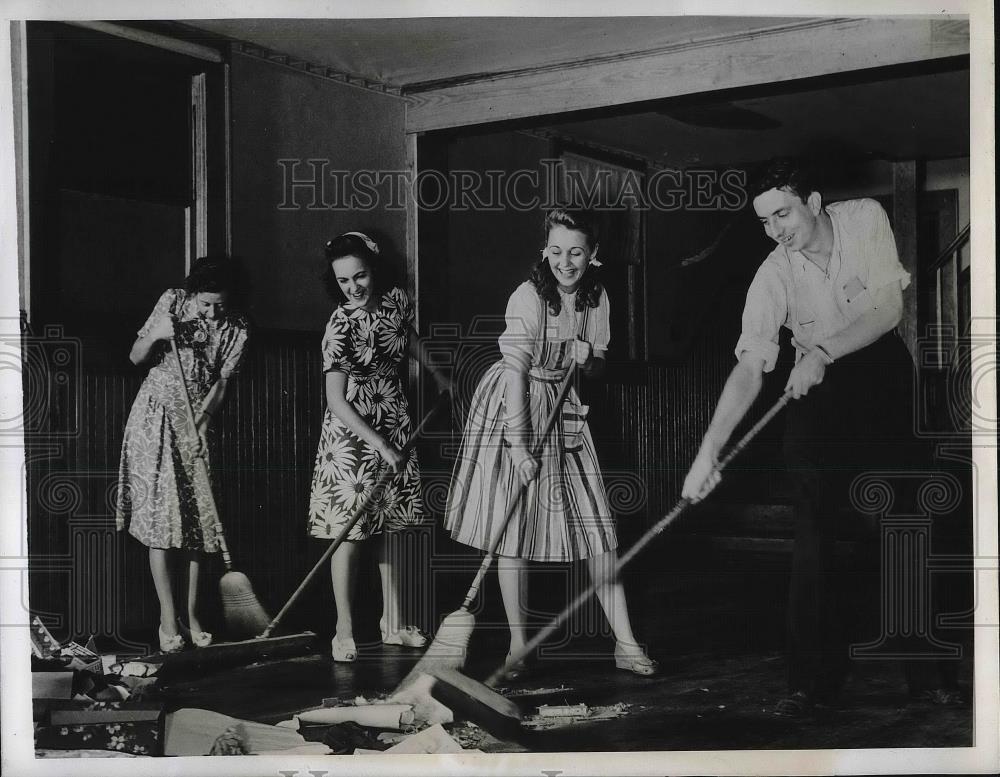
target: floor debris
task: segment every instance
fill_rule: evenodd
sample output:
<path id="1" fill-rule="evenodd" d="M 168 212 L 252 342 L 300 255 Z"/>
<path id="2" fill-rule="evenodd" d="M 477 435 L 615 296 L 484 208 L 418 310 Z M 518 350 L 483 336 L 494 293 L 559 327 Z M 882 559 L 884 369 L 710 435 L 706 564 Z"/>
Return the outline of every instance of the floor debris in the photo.
<path id="1" fill-rule="evenodd" d="M 336 724 L 346 722 L 353 722 L 373 728 L 400 730 L 413 724 L 415 719 L 412 706 L 401 704 L 367 704 L 323 708 L 305 711 L 295 716 L 302 724 Z"/>
<path id="2" fill-rule="evenodd" d="M 541 717 L 569 717 L 573 718 L 582 717 L 586 717 L 590 711 L 586 704 L 581 703 L 573 705 L 543 705 L 538 707 L 538 715 Z"/>
<path id="3" fill-rule="evenodd" d="M 204 755 L 209 753 L 220 736 L 230 729 L 239 731 L 240 738 L 248 753 L 254 754 L 299 752 L 328 753 L 330 749 L 323 743 L 308 743 L 298 732 L 285 728 L 235 718 L 205 709 L 185 708 L 166 715 L 163 755 Z"/>
<path id="4" fill-rule="evenodd" d="M 386 754 L 435 754 L 458 753 L 463 752 L 462 746 L 444 730 L 441 724 L 436 724 L 412 735 L 385 751 Z"/>
<path id="5" fill-rule="evenodd" d="M 507 697 L 535 696 L 571 692 L 575 689 L 565 685 L 561 685 L 557 687 L 547 688 L 524 688 L 515 689 L 497 688 L 498 692 Z"/>
<path id="6" fill-rule="evenodd" d="M 557 728 L 587 722 L 623 717 L 635 710 L 642 709 L 636 705 L 619 703 L 606 706 L 589 707 L 585 704 L 571 705 L 543 705 L 538 708 L 538 714 L 524 720 L 523 725 L 537 730 Z"/>

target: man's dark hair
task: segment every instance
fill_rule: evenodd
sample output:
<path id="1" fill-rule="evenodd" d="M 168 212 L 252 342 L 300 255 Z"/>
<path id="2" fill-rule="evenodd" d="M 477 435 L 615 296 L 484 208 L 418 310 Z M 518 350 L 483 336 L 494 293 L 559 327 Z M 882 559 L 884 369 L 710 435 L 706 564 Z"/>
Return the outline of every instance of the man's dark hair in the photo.
<path id="1" fill-rule="evenodd" d="M 787 190 L 793 193 L 805 202 L 811 193 L 820 190 L 819 174 L 817 165 L 807 161 L 789 158 L 777 158 L 765 163 L 751 179 L 750 194 L 751 200 L 772 189 Z"/>

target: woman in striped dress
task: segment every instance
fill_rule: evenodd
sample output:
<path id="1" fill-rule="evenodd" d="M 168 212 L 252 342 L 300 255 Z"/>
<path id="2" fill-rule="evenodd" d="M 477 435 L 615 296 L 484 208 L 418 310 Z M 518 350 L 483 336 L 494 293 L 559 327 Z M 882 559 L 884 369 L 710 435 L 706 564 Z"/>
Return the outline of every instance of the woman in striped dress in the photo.
<path id="1" fill-rule="evenodd" d="M 658 669 L 633 636 L 622 584 L 610 574 L 616 560 L 617 538 L 585 413 L 575 390 L 569 392 L 557 423 L 545 441 L 538 459 L 529 453 L 556 401 L 559 384 L 573 360 L 590 377 L 602 372 L 610 336 L 608 297 L 596 273 L 598 243 L 591 215 L 583 211 L 555 209 L 546 216 L 543 258 L 508 300 L 505 330 L 499 341 L 502 359 L 490 367 L 473 395 L 446 510 L 446 526 L 457 541 L 487 551 L 500 532 L 498 576 L 511 634 L 510 653 L 519 651 L 527 642 L 524 613 L 527 590 L 524 561 L 569 561 L 586 559 L 593 581 L 607 580 L 596 593 L 616 637 L 615 666 L 646 676 Z M 508 507 L 523 487 L 526 493 L 504 532 L 502 524 Z M 524 665 L 512 667 L 509 675 L 524 674 Z"/>

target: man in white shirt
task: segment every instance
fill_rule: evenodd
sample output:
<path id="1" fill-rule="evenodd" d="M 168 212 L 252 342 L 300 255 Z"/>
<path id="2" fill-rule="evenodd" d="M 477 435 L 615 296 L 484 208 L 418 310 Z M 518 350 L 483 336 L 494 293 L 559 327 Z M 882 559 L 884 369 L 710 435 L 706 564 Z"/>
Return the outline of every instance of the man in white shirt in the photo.
<path id="1" fill-rule="evenodd" d="M 776 713 L 799 717 L 810 714 L 815 704 L 831 700 L 841 686 L 847 670 L 848 636 L 837 616 L 836 590 L 839 582 L 833 558 L 839 512 L 849 505 L 850 483 L 859 472 L 919 467 L 912 429 L 912 362 L 907 348 L 895 331 L 903 311 L 902 293 L 910 276 L 900 264 L 891 227 L 881 205 L 865 198 L 826 205 L 807 168 L 782 159 L 766 167 L 751 191 L 755 211 L 766 234 L 778 244 L 761 265 L 747 293 L 741 332 L 735 351 L 738 361 L 727 381 L 696 458 L 684 482 L 682 494 L 695 500 L 719 479 L 712 473 L 719 453 L 760 392 L 763 373 L 773 370 L 778 356 L 779 329 L 789 327 L 797 357 L 785 387 L 795 399 L 787 408 L 783 455 L 796 493 L 795 516 L 796 528 L 788 618 L 789 696 L 777 704 Z"/>

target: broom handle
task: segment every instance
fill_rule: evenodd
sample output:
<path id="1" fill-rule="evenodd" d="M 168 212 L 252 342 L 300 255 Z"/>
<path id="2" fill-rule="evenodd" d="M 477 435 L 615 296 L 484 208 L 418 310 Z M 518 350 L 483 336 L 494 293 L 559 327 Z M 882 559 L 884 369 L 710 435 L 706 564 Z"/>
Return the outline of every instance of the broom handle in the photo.
<path id="1" fill-rule="evenodd" d="M 496 552 L 506 532 L 507 527 L 518 508 L 521 500 L 527 489 L 527 484 L 522 484 L 507 510 L 501 525 L 493 541 L 476 574 L 460 609 L 467 611 L 478 594 L 481 584 L 495 557 Z M 577 367 L 575 359 L 570 365 L 562 381 L 553 407 L 531 452 L 533 459 L 541 454 L 546 440 L 560 415 L 562 404 L 569 392 Z M 589 309 L 587 307 L 579 321 L 577 335 L 578 339 L 585 332 Z"/>
<path id="2" fill-rule="evenodd" d="M 212 491 L 211 480 L 203 454 L 199 454 L 195 457 L 202 470 L 203 477 L 208 485 L 207 494 L 212 509 L 216 519 L 215 524 L 216 533 L 224 563 L 227 572 L 233 570 L 233 565 Z M 187 418 L 192 432 L 201 445 L 185 375 L 176 340 L 172 335 L 170 339 L 171 350 L 177 374 L 180 380 Z"/>
<path id="3" fill-rule="evenodd" d="M 499 668 L 490 675 L 484 683 L 488 686 L 493 686 L 505 677 L 507 665 L 512 665 L 523 659 L 561 627 L 566 620 L 578 609 L 584 605 L 604 581 L 593 584 L 574 599 L 547 625 L 528 641 L 522 649 L 510 655 Z M 612 581 L 628 563 L 651 541 L 659 534 L 696 500 L 685 497 L 678 501 L 671 511 L 645 532 L 635 544 L 622 556 L 617 560 L 610 577 Z M 727 453 L 716 465 L 711 475 L 719 474 L 785 406 L 792 397 L 791 392 L 786 392 Z M 699 496 L 703 500 L 714 488 L 714 484 Z"/>
<path id="4" fill-rule="evenodd" d="M 309 572 L 282 608 L 258 638 L 267 638 L 278 625 L 280 621 L 297 600 L 315 576 L 333 554 L 343 543 L 351 530 L 370 507 L 382 488 L 398 474 L 386 468 L 367 497 L 357 509 L 352 517 Z M 423 418 L 418 426 L 410 435 L 400 450 L 401 456 L 405 459 L 430 420 L 440 409 L 444 398 L 450 396 L 450 392 L 445 392 L 440 394 L 434 406 Z"/>

